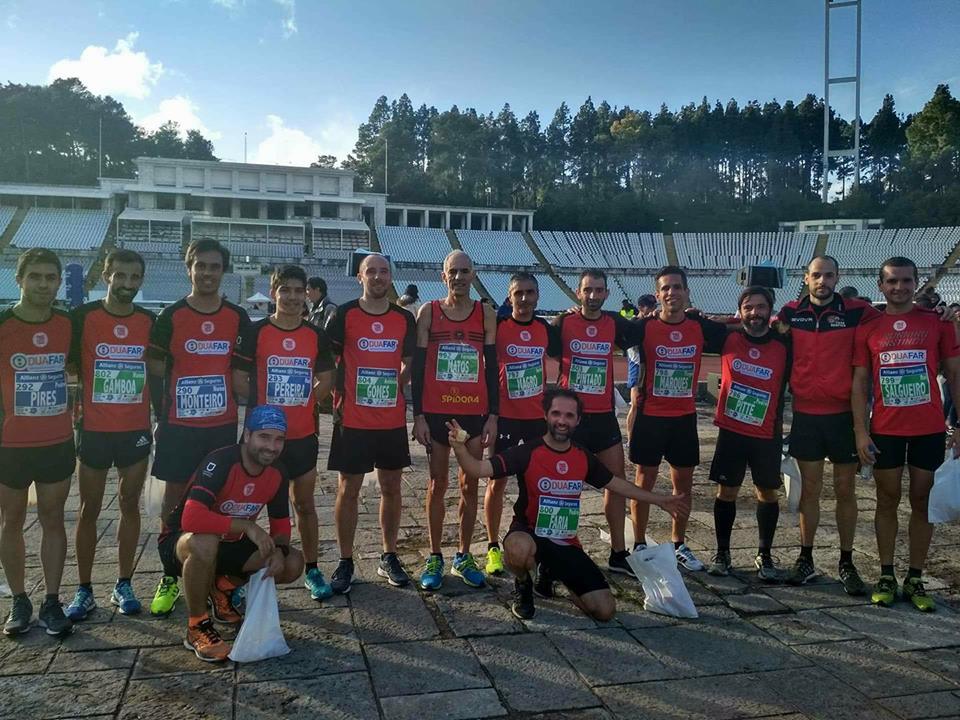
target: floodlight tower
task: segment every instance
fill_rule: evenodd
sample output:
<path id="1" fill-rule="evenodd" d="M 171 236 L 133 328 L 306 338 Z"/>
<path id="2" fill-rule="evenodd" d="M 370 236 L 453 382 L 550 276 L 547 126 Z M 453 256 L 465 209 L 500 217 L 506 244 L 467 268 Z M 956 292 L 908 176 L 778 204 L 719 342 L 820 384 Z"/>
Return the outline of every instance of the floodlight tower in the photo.
<path id="1" fill-rule="evenodd" d="M 854 188 L 859 187 L 860 169 L 860 108 L 861 86 L 861 34 L 862 0 L 824 0 L 824 123 L 822 200 L 825 204 L 828 200 L 830 157 L 852 156 L 854 160 Z M 830 70 L 830 25 L 831 11 L 854 6 L 856 10 L 855 36 L 856 40 L 855 75 L 832 77 Z M 830 150 L 830 91 L 831 85 L 853 84 L 855 89 L 855 108 L 853 124 L 854 136 L 854 146 L 850 148 Z"/>

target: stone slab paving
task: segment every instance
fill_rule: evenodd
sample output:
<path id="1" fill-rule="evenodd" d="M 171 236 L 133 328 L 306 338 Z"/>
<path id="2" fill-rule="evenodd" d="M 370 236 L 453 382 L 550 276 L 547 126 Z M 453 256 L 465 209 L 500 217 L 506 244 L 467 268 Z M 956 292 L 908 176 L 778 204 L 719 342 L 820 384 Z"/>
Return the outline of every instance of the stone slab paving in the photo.
<path id="1" fill-rule="evenodd" d="M 522 622 L 510 614 L 511 577 L 491 578 L 488 588 L 473 591 L 450 575 L 436 594 L 390 587 L 375 574 L 380 547 L 377 482 L 363 484 L 355 554 L 358 574 L 350 594 L 314 603 L 299 582 L 278 589 L 281 622 L 291 654 L 259 663 L 212 666 L 198 661 L 181 646 L 187 617 L 182 601 L 170 618 L 122 617 L 107 602 L 115 571 L 116 478 L 110 475 L 100 526 L 101 543 L 92 578 L 100 607 L 71 637 L 57 641 L 37 629 L 16 640 L 0 638 L 0 718 L 133 718 L 236 720 L 251 718 L 386 718 L 538 718 L 554 720 L 600 720 L 652 718 L 913 719 L 960 717 L 960 527 L 937 528 L 930 566 L 939 612 L 923 616 L 902 603 L 889 610 L 871 607 L 867 598 L 849 598 L 835 580 L 836 552 L 831 482 L 825 482 L 822 531 L 818 534 L 816 561 L 825 575 L 801 588 L 758 583 L 752 566 L 756 537 L 754 502 L 746 488 L 739 502 L 731 578 L 682 572 L 700 617 L 685 621 L 645 611 L 641 585 L 621 574 L 609 577 L 619 610 L 613 621 L 598 624 L 575 609 L 561 586 L 554 600 L 537 599 L 537 616 Z M 424 524 L 425 455 L 413 446 L 415 468 L 405 474 L 399 556 L 415 575 L 427 551 Z M 320 563 L 329 577 L 339 555 L 332 523 L 336 476 L 324 470 L 330 418 L 321 418 L 321 458 L 317 497 L 321 526 Z M 713 545 L 711 486 L 705 464 L 695 473 L 690 545 L 708 560 Z M 872 532 L 873 489 L 861 483 L 855 558 L 868 581 L 877 575 L 876 547 Z M 581 536 L 586 550 L 603 566 L 607 553 L 601 495 L 586 491 Z M 134 585 L 142 600 L 149 601 L 159 574 L 154 522 L 145 520 Z M 28 585 L 36 608 L 44 593 L 38 558 L 39 528 L 34 514 L 28 519 Z M 775 552 L 784 566 L 797 554 L 796 514 L 782 513 Z M 448 564 L 456 542 L 456 492 L 448 498 L 444 549 Z M 656 541 L 669 540 L 669 518 L 653 510 L 648 535 Z M 64 576 L 63 599 L 70 599 L 77 577 L 72 546 Z M 702 457 L 711 458 L 715 432 L 702 412 Z M 68 536 L 72 537 L 78 502 L 75 488 L 67 504 Z M 485 533 L 478 522 L 472 547 L 479 555 L 485 550 Z"/>

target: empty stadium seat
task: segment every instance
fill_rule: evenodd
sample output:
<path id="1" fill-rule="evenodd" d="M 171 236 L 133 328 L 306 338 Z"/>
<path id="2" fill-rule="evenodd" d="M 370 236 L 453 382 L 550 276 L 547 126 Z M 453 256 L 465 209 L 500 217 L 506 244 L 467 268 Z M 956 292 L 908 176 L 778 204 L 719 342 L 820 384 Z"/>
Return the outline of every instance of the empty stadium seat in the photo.
<path id="1" fill-rule="evenodd" d="M 680 266 L 693 269 L 737 269 L 746 265 L 770 262 L 775 265 L 790 268 L 802 267 L 811 259 L 816 247 L 817 233 L 760 232 L 756 233 L 675 233 L 673 236 Z"/>
<path id="2" fill-rule="evenodd" d="M 111 211 L 95 210 L 77 210 L 54 208 L 30 208 L 11 242 L 12 247 L 23 249 L 34 247 L 83 251 L 98 248 L 103 244 L 112 216 Z"/>
<path id="3" fill-rule="evenodd" d="M 442 263 L 444 258 L 453 249 L 445 231 L 438 229 L 389 226 L 378 226 L 377 233 L 383 253 L 389 256 L 397 262 Z"/>
<path id="4" fill-rule="evenodd" d="M 542 272 L 536 273 L 539 290 L 538 311 L 547 312 L 560 312 L 566 310 L 574 304 L 570 297 L 557 284 L 549 274 Z M 478 275 L 481 282 L 497 303 L 501 304 L 507 296 L 511 274 L 509 273 L 481 270 Z"/>
<path id="5" fill-rule="evenodd" d="M 455 230 L 456 236 L 460 242 L 464 251 L 468 253 L 475 264 L 480 265 L 514 266 L 524 268 L 538 267 L 539 263 L 520 232 L 493 231 Z"/>

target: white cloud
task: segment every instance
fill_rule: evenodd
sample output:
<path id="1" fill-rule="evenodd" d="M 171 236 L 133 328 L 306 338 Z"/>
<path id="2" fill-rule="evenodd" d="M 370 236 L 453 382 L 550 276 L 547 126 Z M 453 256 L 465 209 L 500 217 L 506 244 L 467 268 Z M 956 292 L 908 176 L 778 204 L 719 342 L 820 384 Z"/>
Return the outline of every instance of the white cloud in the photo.
<path id="1" fill-rule="evenodd" d="M 315 161 L 324 151 L 320 143 L 300 129 L 286 127 L 282 118 L 272 114 L 267 116 L 266 121 L 270 131 L 270 135 L 259 143 L 253 155 L 252 161 L 257 163 L 285 165 L 297 165 L 306 166 Z"/>
<path id="2" fill-rule="evenodd" d="M 178 95 L 171 98 L 164 99 L 160 102 L 156 111 L 140 119 L 139 124 L 147 130 L 152 132 L 168 121 L 173 121 L 179 124 L 183 137 L 190 130 L 197 130 L 208 139 L 217 140 L 222 137 L 222 133 L 209 129 L 197 115 L 198 107 L 188 96 Z"/>
<path id="3" fill-rule="evenodd" d="M 274 0 L 275 3 L 280 6 L 283 11 L 283 16 L 281 20 L 281 26 L 283 37 L 288 38 L 297 33 L 298 29 L 296 22 L 296 0 Z"/>
<path id="4" fill-rule="evenodd" d="M 133 32 L 118 41 L 112 52 L 105 47 L 92 45 L 85 47 L 78 60 L 64 59 L 55 63 L 48 72 L 48 82 L 61 78 L 77 77 L 93 94 L 123 96 L 141 99 L 146 98 L 165 71 L 161 62 L 152 63 L 144 51 L 135 51 L 134 46 L 139 33 Z"/>
<path id="5" fill-rule="evenodd" d="M 11 30 L 15 30 L 18 26 L 19 22 L 19 16 L 14 12 L 12 12 L 7 15 L 5 23 L 7 28 Z"/>
<path id="6" fill-rule="evenodd" d="M 212 0 L 212 4 L 220 6 L 229 10 L 234 10 L 241 4 L 242 0 Z"/>

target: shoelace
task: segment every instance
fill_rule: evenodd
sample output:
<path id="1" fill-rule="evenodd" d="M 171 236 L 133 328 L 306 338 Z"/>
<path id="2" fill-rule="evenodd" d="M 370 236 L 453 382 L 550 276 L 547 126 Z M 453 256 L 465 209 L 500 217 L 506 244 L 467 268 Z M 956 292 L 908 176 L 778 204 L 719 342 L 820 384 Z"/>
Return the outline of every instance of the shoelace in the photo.
<path id="1" fill-rule="evenodd" d="M 912 590 L 912 594 L 917 597 L 926 597 L 927 595 L 923 582 L 919 580 L 917 580 L 911 583 Z"/>
<path id="2" fill-rule="evenodd" d="M 442 559 L 438 557 L 431 556 L 426 563 L 426 573 L 431 574 L 436 574 L 441 571 L 442 563 Z"/>
<path id="3" fill-rule="evenodd" d="M 17 595 L 14 599 L 10 615 L 12 616 L 21 613 L 26 613 L 30 608 L 29 599 L 26 597 Z"/>
<path id="4" fill-rule="evenodd" d="M 174 592 L 174 588 L 176 587 L 176 579 L 169 579 L 165 577 L 161 580 L 161 585 L 159 590 L 159 594 L 164 595 Z"/>
<path id="5" fill-rule="evenodd" d="M 196 628 L 201 634 L 206 643 L 210 645 L 215 645 L 222 641 L 218 632 L 213 625 L 212 621 L 208 619 L 201 622 Z"/>
<path id="6" fill-rule="evenodd" d="M 347 579 L 351 574 L 353 568 L 351 564 L 343 563 L 338 565 L 333 574 L 333 579 L 337 579 L 342 578 Z"/>
<path id="7" fill-rule="evenodd" d="M 122 583 L 115 586 L 115 592 L 120 596 L 123 601 L 135 600 L 134 593 L 132 587 L 129 583 Z"/>
<path id="8" fill-rule="evenodd" d="M 467 554 L 462 558 L 460 565 L 461 571 L 466 570 L 478 570 L 478 567 L 472 554 Z"/>
<path id="9" fill-rule="evenodd" d="M 402 571 L 402 566 L 399 559 L 396 555 L 390 554 L 392 555 L 387 555 L 384 559 L 390 572 L 394 573 L 398 573 Z"/>

